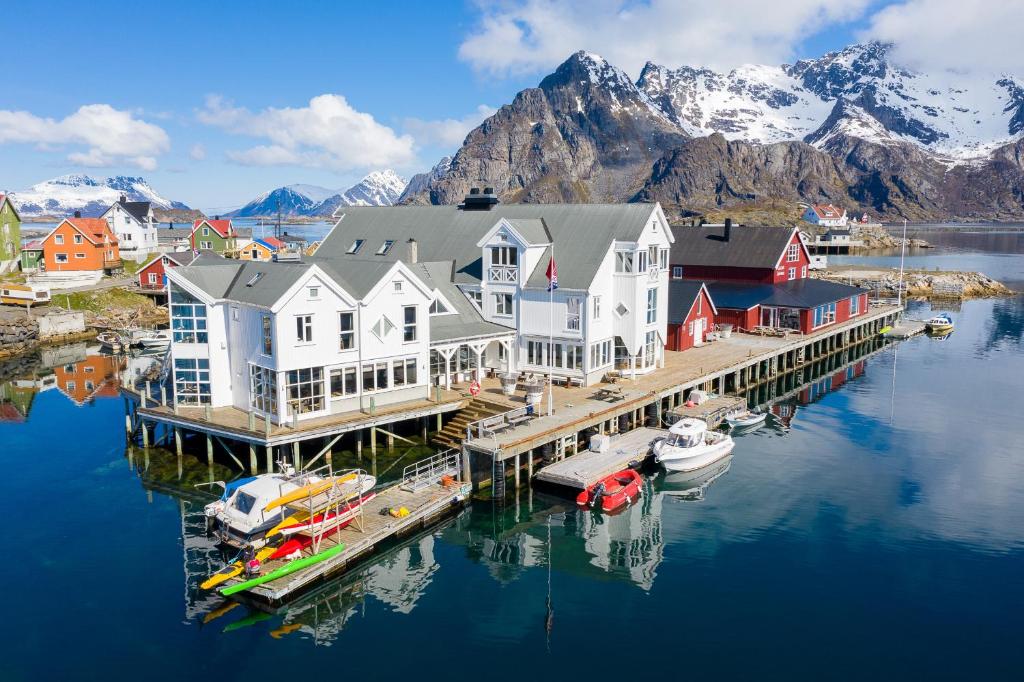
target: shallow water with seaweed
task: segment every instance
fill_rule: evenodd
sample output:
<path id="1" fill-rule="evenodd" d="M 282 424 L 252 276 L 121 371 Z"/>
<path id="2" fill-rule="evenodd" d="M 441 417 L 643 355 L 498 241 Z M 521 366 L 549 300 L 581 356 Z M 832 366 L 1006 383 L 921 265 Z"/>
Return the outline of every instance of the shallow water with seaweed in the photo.
<path id="1" fill-rule="evenodd" d="M 80 381 L 69 391 L 63 366 L 10 367 L 1 373 L 0 451 L 7 473 L 0 487 L 9 519 L 5 637 L 0 638 L 0 680 L 85 679 L 102 670 L 106 679 L 253 679 L 281 673 L 293 678 L 485 677 L 489 679 L 566 679 L 617 664 L 642 677 L 893 679 L 1017 679 L 1022 661 L 1018 641 L 1024 622 L 1024 471 L 1021 383 L 1024 372 L 1024 297 L 966 302 L 954 313 L 957 330 L 943 341 L 922 336 L 886 347 L 849 369 L 819 379 L 778 407 L 775 424 L 738 437 L 732 460 L 687 481 L 651 475 L 638 504 L 613 517 L 579 510 L 568 500 L 525 489 L 501 506 L 483 498 L 441 526 L 391 545 L 355 570 L 270 613 L 198 592 L 195 584 L 224 559 L 201 530 L 207 464 L 186 456 L 180 472 L 175 456 L 158 448 L 125 450 L 123 400 L 100 384 L 84 397 Z M 931 307 L 914 302 L 908 315 L 925 318 Z M 235 475 L 218 465 L 214 478 Z"/>

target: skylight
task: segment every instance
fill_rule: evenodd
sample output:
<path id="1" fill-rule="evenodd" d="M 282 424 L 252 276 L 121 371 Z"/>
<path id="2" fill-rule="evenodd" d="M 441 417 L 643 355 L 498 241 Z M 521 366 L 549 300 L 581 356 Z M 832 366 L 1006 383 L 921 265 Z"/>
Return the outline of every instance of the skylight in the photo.
<path id="1" fill-rule="evenodd" d="M 395 243 L 394 240 L 385 240 L 381 246 L 376 253 L 378 255 L 387 255 Z"/>
<path id="2" fill-rule="evenodd" d="M 258 272 L 250 278 L 247 282 L 245 286 L 250 287 L 254 286 L 264 274 L 263 272 Z"/>
<path id="3" fill-rule="evenodd" d="M 361 239 L 356 239 L 346 252 L 348 254 L 357 254 L 360 250 L 365 240 Z"/>

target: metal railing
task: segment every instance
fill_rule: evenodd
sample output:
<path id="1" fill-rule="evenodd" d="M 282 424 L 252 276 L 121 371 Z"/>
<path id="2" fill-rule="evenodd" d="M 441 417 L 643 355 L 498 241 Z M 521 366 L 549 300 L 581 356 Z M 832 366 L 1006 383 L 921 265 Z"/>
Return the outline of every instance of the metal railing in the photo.
<path id="1" fill-rule="evenodd" d="M 525 405 L 525 406 L 475 421 L 466 425 L 466 440 L 490 438 L 500 431 L 520 425 L 529 421 L 537 416 L 534 405 Z"/>
<path id="2" fill-rule="evenodd" d="M 447 475 L 457 477 L 461 471 L 461 462 L 460 451 L 453 449 L 449 449 L 404 467 L 402 478 L 404 488 L 413 492 L 440 482 L 443 476 Z"/>

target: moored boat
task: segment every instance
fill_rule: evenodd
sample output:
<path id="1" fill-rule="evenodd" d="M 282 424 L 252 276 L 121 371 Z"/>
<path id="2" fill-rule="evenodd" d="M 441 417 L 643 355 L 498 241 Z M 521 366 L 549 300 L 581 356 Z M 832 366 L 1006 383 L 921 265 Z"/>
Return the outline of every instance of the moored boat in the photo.
<path id="1" fill-rule="evenodd" d="M 953 330 L 954 322 L 949 314 L 943 313 L 932 317 L 926 321 L 925 325 L 927 332 L 935 334 L 947 333 Z"/>
<path id="2" fill-rule="evenodd" d="M 123 349 L 125 344 L 121 335 L 116 332 L 111 331 L 107 331 L 99 334 L 96 339 L 101 345 L 102 348 L 115 353 L 119 352 Z"/>
<path id="3" fill-rule="evenodd" d="M 708 430 L 707 423 L 702 420 L 693 418 L 685 418 L 672 425 L 667 436 L 654 444 L 653 449 L 656 461 L 670 471 L 692 471 L 709 465 L 729 455 L 734 447 L 734 441 L 729 435 Z"/>
<path id="4" fill-rule="evenodd" d="M 142 330 L 133 334 L 132 341 L 133 345 L 137 345 L 147 349 L 152 349 L 167 348 L 171 342 L 171 332 L 168 330 Z"/>
<path id="5" fill-rule="evenodd" d="M 600 507 L 603 512 L 611 512 L 629 504 L 638 499 L 643 479 L 638 472 L 632 469 L 625 469 L 602 479 L 577 495 L 577 504 L 593 508 Z"/>
<path id="6" fill-rule="evenodd" d="M 747 410 L 740 413 L 732 414 L 726 416 L 725 420 L 732 429 L 736 430 L 747 429 L 751 429 L 764 423 L 768 415 L 763 412 L 756 412 Z"/>
<path id="7" fill-rule="evenodd" d="M 352 500 L 328 512 L 316 514 L 312 519 L 294 522 L 279 528 L 278 532 L 284 535 L 291 535 L 308 532 L 319 532 L 326 528 L 339 527 L 344 527 L 350 523 L 355 516 L 359 513 L 361 506 L 375 498 L 376 494 L 371 492 Z M 373 487 L 374 481 L 364 481 L 367 490 Z"/>
<path id="8" fill-rule="evenodd" d="M 285 515 L 285 509 L 280 507 L 268 513 L 265 508 L 270 502 L 286 494 L 301 488 L 311 482 L 319 482 L 322 478 L 304 474 L 297 476 L 287 472 L 257 475 L 246 480 L 229 483 L 220 499 L 207 505 L 204 510 L 213 527 L 213 532 L 222 543 L 237 547 L 252 546 L 257 548 L 264 546 L 269 531 L 280 523 Z"/>

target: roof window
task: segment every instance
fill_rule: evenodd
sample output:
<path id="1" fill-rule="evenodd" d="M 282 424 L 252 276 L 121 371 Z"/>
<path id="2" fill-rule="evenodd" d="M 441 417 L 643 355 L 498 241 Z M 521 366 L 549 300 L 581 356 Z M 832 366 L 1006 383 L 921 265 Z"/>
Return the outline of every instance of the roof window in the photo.
<path id="1" fill-rule="evenodd" d="M 430 306 L 429 311 L 430 315 L 446 314 L 450 312 L 446 305 L 439 299 L 434 299 Z"/>
<path id="2" fill-rule="evenodd" d="M 250 287 L 254 286 L 261 278 L 264 273 L 262 272 L 258 272 L 250 278 L 247 282 L 245 286 Z"/>
<path id="3" fill-rule="evenodd" d="M 395 243 L 394 240 L 385 240 L 377 251 L 375 255 L 387 255 Z"/>
<path id="4" fill-rule="evenodd" d="M 356 239 L 346 252 L 348 254 L 357 254 L 363 246 L 365 240 L 361 239 Z"/>

